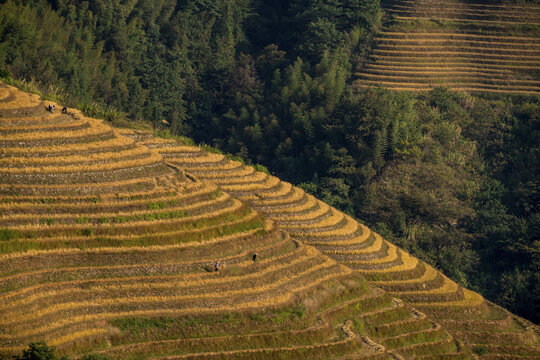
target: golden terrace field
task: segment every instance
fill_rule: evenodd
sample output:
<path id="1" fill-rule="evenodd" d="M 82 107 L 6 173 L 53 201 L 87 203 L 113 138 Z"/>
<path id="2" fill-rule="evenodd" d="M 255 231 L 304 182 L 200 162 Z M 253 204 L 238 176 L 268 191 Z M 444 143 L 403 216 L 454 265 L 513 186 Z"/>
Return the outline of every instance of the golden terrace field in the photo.
<path id="1" fill-rule="evenodd" d="M 467 347 L 486 359 L 497 359 L 536 358 L 540 355 L 538 331 L 537 327 L 484 300 L 480 295 L 463 288 L 431 267 L 390 243 L 349 217 L 306 194 L 300 189 L 280 181 L 267 174 L 258 173 L 216 154 L 209 154 L 195 147 L 187 148 L 183 145 L 172 146 L 169 140 L 162 140 L 163 146 L 158 147 L 159 139 L 141 141 L 141 145 L 152 144 L 152 148 L 160 152 L 168 162 L 188 172 L 195 170 L 199 179 L 207 179 L 218 183 L 234 197 L 246 200 L 256 209 L 274 220 L 278 226 L 299 241 L 314 246 L 324 254 L 361 274 L 372 284 L 403 300 L 416 308 L 416 318 L 423 321 L 411 321 L 410 317 L 401 318 L 393 313 L 397 311 L 377 313 L 377 317 L 384 319 L 384 324 L 367 322 L 365 326 L 378 342 L 403 358 L 470 358 Z M 454 339 L 441 332 L 448 325 Z M 132 137 L 141 137 L 141 134 L 132 133 Z M 426 313 L 427 319 L 418 309 Z M 490 331 L 496 327 L 497 333 Z"/>
<path id="2" fill-rule="evenodd" d="M 387 15 L 386 24 L 377 36 L 375 47 L 368 60 L 359 69 L 355 85 L 359 87 L 382 86 L 393 90 L 426 91 L 438 86 L 446 86 L 452 89 L 478 92 L 528 94 L 540 94 L 540 40 L 540 7 L 537 3 L 495 2 L 477 1 L 473 2 L 430 0 L 386 0 L 381 3 Z"/>
<path id="3" fill-rule="evenodd" d="M 446 342 L 443 351 L 467 358 L 470 351 L 441 328 L 380 289 L 369 286 L 362 276 L 301 241 L 295 240 L 251 207 L 225 191 L 232 188 L 241 193 L 267 187 L 284 196 L 279 199 L 264 191 L 270 208 L 287 199 L 287 192 L 280 193 L 281 181 L 215 155 L 208 155 L 195 148 L 164 141 L 140 144 L 97 120 L 86 118 L 76 111 L 58 122 L 58 114 L 46 112 L 43 105 L 20 103 L 33 109 L 11 107 L 9 112 L 0 112 L 0 269 L 0 358 L 20 353 L 31 341 L 45 341 L 70 358 L 81 358 L 86 353 L 96 353 L 110 359 L 306 358 L 310 359 L 351 358 L 380 359 L 401 358 L 399 353 L 427 354 L 441 352 L 414 346 L 434 340 Z M 344 215 L 299 192 L 299 204 L 274 213 L 285 223 L 295 224 L 298 232 L 309 234 L 311 211 L 337 234 Z M 188 155 L 186 162 L 204 174 L 207 166 L 222 163 L 207 174 L 216 182 L 199 180 L 189 170 L 166 161 L 160 152 L 167 147 L 174 156 Z M 24 94 L 11 87 L 2 86 L 3 100 L 24 98 Z M 395 328 L 390 324 L 406 321 L 407 326 Z"/>
<path id="4" fill-rule="evenodd" d="M 530 359 L 540 357 L 537 327 L 488 302 L 382 238 L 358 222 L 288 183 L 217 154 L 169 140 L 153 139 L 150 133 L 114 129 L 95 119 L 88 119 L 76 111 L 62 122 L 63 129 L 51 125 L 58 115 L 36 107 L 31 111 L 0 112 L 2 144 L 0 158 L 0 359 L 18 353 L 32 341 L 45 341 L 74 360 L 92 354 L 111 359 L 470 359 L 480 355 L 487 359 Z M 1 87 L 6 99 L 23 96 L 12 87 Z"/>

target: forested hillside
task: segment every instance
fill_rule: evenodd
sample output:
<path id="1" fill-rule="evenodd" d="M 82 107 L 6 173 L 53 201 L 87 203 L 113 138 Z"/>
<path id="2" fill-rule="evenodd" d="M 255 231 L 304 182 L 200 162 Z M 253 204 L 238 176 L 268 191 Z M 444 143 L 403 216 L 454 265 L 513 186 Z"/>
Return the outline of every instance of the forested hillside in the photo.
<path id="1" fill-rule="evenodd" d="M 151 120 L 156 128 L 207 143 L 248 162 L 261 163 L 277 175 L 300 186 L 322 200 L 375 227 L 383 236 L 437 267 L 458 282 L 521 315 L 538 322 L 540 295 L 540 241 L 539 186 L 540 100 L 533 96 L 474 96 L 438 88 L 422 95 L 390 92 L 381 88 L 353 90 L 351 75 L 367 53 L 383 18 L 377 0 L 291 1 L 233 0 L 221 2 L 206 0 L 178 1 L 123 1 L 19 0 L 0 3 L 0 65 L 3 77 L 30 81 L 41 89 L 93 114 L 101 113 L 113 120 L 124 114 L 129 120 Z"/>

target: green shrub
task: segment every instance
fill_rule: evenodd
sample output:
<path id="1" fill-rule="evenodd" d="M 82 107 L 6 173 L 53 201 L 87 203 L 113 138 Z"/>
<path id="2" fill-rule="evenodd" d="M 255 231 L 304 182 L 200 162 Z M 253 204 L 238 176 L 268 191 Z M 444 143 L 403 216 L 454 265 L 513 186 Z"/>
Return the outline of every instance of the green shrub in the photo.
<path id="1" fill-rule="evenodd" d="M 12 79 L 11 75 L 7 70 L 0 68 L 0 78 L 4 80 L 8 81 Z"/>
<path id="2" fill-rule="evenodd" d="M 256 171 L 262 172 L 267 174 L 270 175 L 270 173 L 268 169 L 264 166 L 260 164 L 256 164 L 253 166 Z"/>
<path id="3" fill-rule="evenodd" d="M 474 353 L 479 355 L 483 355 L 487 353 L 487 349 L 483 346 L 476 346 L 472 348 Z"/>
<path id="4" fill-rule="evenodd" d="M 47 218 L 43 219 L 40 219 L 40 223 L 44 225 L 54 225 L 55 223 L 55 219 L 51 218 Z"/>
<path id="5" fill-rule="evenodd" d="M 42 342 L 32 342 L 27 349 L 24 350 L 22 355 L 14 358 L 16 360 L 67 360 L 67 358 L 65 357 L 58 358 L 55 353 L 54 347 L 49 347 L 46 343 Z"/>
<path id="6" fill-rule="evenodd" d="M 220 150 L 216 148 L 206 144 L 202 144 L 201 147 L 206 151 L 210 153 L 221 154 L 223 154 L 224 153 Z"/>
<path id="7" fill-rule="evenodd" d="M 19 235 L 18 232 L 10 229 L 0 229 L 0 241 L 7 241 L 18 238 Z"/>

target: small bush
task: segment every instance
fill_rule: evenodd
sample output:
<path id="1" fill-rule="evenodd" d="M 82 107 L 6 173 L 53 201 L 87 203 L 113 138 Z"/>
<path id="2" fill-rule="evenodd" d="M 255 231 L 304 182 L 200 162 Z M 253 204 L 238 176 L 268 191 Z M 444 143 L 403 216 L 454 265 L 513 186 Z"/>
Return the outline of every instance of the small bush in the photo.
<path id="1" fill-rule="evenodd" d="M 54 225 L 55 223 L 55 219 L 51 218 L 47 218 L 43 219 L 40 219 L 40 223 L 43 225 Z"/>
<path id="2" fill-rule="evenodd" d="M 107 120 L 116 126 L 126 126 L 129 122 L 126 117 L 125 114 L 118 111 L 113 107 L 101 104 L 93 103 L 83 103 L 79 105 L 79 107 L 85 116 Z"/>
<path id="3" fill-rule="evenodd" d="M 24 350 L 22 355 L 14 358 L 16 360 L 67 360 L 67 358 L 65 357 L 58 358 L 55 353 L 54 347 L 49 347 L 46 343 L 42 342 L 31 342 L 28 349 Z"/>
<path id="4" fill-rule="evenodd" d="M 475 354 L 479 355 L 483 355 L 487 353 L 487 349 L 483 346 L 476 346 L 472 349 Z"/>
<path id="5" fill-rule="evenodd" d="M 164 202 L 152 202 L 147 204 L 148 210 L 156 210 L 165 208 L 167 204 Z"/>
<path id="6" fill-rule="evenodd" d="M 220 150 L 211 146 L 206 144 L 202 144 L 201 147 L 206 151 L 210 153 L 218 154 L 222 154 L 224 153 Z"/>
<path id="7" fill-rule="evenodd" d="M 93 235 L 94 234 L 94 230 L 91 228 L 86 228 L 88 229 L 83 229 L 82 228 L 81 233 L 83 236 L 87 236 L 89 237 Z"/>
<path id="8" fill-rule="evenodd" d="M 189 146 L 194 146 L 196 145 L 194 141 L 190 138 L 182 136 L 178 138 L 184 145 Z"/>
<path id="9" fill-rule="evenodd" d="M 237 161 L 244 165 L 246 165 L 244 158 L 241 157 L 237 155 L 228 154 L 226 155 L 228 159 L 233 161 Z"/>
<path id="10" fill-rule="evenodd" d="M 0 229 L 0 241 L 7 241 L 18 238 L 18 232 L 10 229 Z"/>
<path id="11" fill-rule="evenodd" d="M 265 173 L 269 175 L 270 175 L 270 173 L 268 169 L 264 166 L 260 164 L 256 164 L 255 166 L 254 164 L 254 169 L 257 171 Z"/>
<path id="12" fill-rule="evenodd" d="M 5 81 L 10 81 L 12 79 L 11 75 L 7 70 L 0 68 L 0 79 L 7 80 Z"/>

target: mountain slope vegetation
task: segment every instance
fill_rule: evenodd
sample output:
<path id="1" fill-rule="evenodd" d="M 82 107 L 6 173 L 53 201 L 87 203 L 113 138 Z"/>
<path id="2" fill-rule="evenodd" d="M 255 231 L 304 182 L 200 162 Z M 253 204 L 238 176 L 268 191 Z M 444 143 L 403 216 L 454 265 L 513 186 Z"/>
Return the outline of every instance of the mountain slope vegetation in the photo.
<path id="1" fill-rule="evenodd" d="M 148 120 L 167 134 L 187 136 L 237 156 L 241 161 L 264 164 L 270 171 L 351 216 L 371 226 L 392 243 L 397 244 L 443 272 L 463 286 L 477 290 L 491 300 L 538 323 L 540 297 L 538 187 L 539 100 L 535 95 L 475 95 L 438 88 L 420 95 L 390 92 L 382 88 L 358 89 L 353 85 L 355 68 L 366 61 L 374 37 L 381 24 L 381 9 L 377 1 L 257 1 L 241 0 L 218 2 L 200 0 L 172 1 L 80 1 L 8 0 L 0 5 L 0 65 L 4 79 L 12 77 L 36 85 L 45 93 L 54 94 L 70 105 L 78 104 L 85 113 L 117 121 L 125 115 L 129 120 Z"/>

